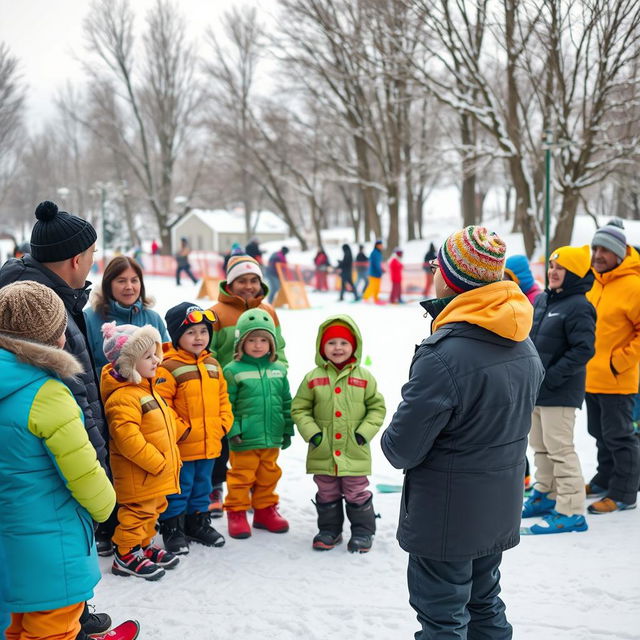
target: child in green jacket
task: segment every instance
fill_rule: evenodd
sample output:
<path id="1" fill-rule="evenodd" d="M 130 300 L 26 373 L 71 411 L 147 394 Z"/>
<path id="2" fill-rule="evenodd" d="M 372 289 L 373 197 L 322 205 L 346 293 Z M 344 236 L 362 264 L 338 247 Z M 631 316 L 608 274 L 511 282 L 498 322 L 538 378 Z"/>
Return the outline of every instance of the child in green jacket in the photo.
<path id="1" fill-rule="evenodd" d="M 254 508 L 253 526 L 277 533 L 288 532 L 289 524 L 278 512 L 278 496 L 275 489 L 282 472 L 277 463 L 279 451 L 288 447 L 294 433 L 290 410 L 291 399 L 286 366 L 276 360 L 276 329 L 269 312 L 255 308 L 242 313 L 237 323 L 234 361 L 226 365 L 223 370 L 234 417 L 233 425 L 228 434 L 230 450 L 230 468 L 227 474 L 228 492 L 223 506 L 227 513 L 229 534 L 233 538 L 247 538 L 252 534 L 245 514 L 249 508 Z"/>
<path id="2" fill-rule="evenodd" d="M 329 550 L 341 542 L 344 517 L 342 502 L 344 497 L 348 517 L 351 523 L 351 537 L 348 543 L 348 551 L 364 553 L 370 550 L 375 529 L 375 515 L 367 476 L 371 473 L 370 442 L 382 425 L 386 412 L 384 400 L 371 373 L 360 365 L 362 342 L 359 330 L 353 319 L 346 315 L 329 317 L 319 328 L 316 345 L 316 367 L 305 376 L 292 403 L 292 416 L 302 437 L 309 443 L 307 459 L 307 473 L 312 473 L 318 488 L 316 499 L 319 533 L 313 538 L 313 548 L 317 550 Z"/>

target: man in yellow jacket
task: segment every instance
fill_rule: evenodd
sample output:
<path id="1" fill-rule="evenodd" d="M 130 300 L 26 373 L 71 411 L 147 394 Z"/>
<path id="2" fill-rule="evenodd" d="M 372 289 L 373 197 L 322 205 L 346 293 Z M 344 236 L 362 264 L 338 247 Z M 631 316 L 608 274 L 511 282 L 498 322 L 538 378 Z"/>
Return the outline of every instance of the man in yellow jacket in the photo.
<path id="1" fill-rule="evenodd" d="M 632 425 L 632 411 L 639 381 L 640 347 L 640 257 L 634 248 L 627 246 L 624 228 L 621 220 L 613 219 L 606 225 L 597 230 L 592 241 L 592 266 L 595 277 L 594 286 L 586 296 L 596 309 L 595 354 L 587 366 L 586 389 L 586 401 L 589 433 L 596 439 L 598 462 L 597 471 L 586 487 L 587 497 L 602 497 L 587 508 L 591 514 L 601 514 L 635 508 L 640 476 L 640 449 Z"/>

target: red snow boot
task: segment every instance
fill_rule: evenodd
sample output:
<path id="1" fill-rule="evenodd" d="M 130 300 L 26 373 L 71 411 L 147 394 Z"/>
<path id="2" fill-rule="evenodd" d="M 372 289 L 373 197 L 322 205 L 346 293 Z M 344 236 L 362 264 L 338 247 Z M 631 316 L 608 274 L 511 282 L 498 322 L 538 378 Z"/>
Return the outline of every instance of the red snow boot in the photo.
<path id="1" fill-rule="evenodd" d="M 254 509 L 254 513 L 253 524 L 254 528 L 265 529 L 273 533 L 283 533 L 289 530 L 289 522 L 281 516 L 278 511 L 277 505 L 273 505 L 262 509 Z"/>
<path id="2" fill-rule="evenodd" d="M 90 635 L 89 638 L 96 640 L 135 640 L 139 636 L 140 626 L 138 622 L 133 620 L 128 620 L 126 621 L 103 634 L 95 635 Z"/>
<path id="3" fill-rule="evenodd" d="M 229 536 L 238 539 L 244 539 L 251 536 L 251 530 L 247 518 L 246 511 L 227 511 L 228 528 Z"/>

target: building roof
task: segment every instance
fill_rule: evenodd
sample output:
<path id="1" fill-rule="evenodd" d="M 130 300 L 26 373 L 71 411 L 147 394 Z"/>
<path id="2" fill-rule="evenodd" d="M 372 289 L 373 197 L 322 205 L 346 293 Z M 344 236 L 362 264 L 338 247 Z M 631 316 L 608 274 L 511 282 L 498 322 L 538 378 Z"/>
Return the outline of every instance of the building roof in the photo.
<path id="1" fill-rule="evenodd" d="M 245 234 L 245 221 L 243 211 L 209 210 L 194 209 L 180 222 L 183 222 L 191 216 L 195 216 L 213 230 L 219 233 L 232 233 Z M 252 234 L 258 236 L 262 234 L 275 233 L 288 235 L 288 228 L 284 221 L 271 211 L 264 210 L 257 213 L 252 214 L 253 220 L 258 214 L 258 221 Z"/>

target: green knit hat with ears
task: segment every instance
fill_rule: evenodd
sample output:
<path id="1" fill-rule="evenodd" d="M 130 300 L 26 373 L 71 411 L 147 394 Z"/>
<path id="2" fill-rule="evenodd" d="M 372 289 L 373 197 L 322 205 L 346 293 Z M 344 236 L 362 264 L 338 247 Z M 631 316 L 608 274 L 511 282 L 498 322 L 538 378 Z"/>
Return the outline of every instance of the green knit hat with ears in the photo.
<path id="1" fill-rule="evenodd" d="M 276 337 L 276 330 L 274 322 L 269 313 L 258 308 L 245 311 L 239 318 L 235 330 L 235 344 L 234 342 L 235 359 L 241 359 L 243 351 L 243 344 L 249 334 L 255 331 L 265 332 L 265 336 L 269 339 L 271 346 L 270 351 L 271 353 L 270 360 L 275 361 L 277 357 L 275 341 Z"/>

